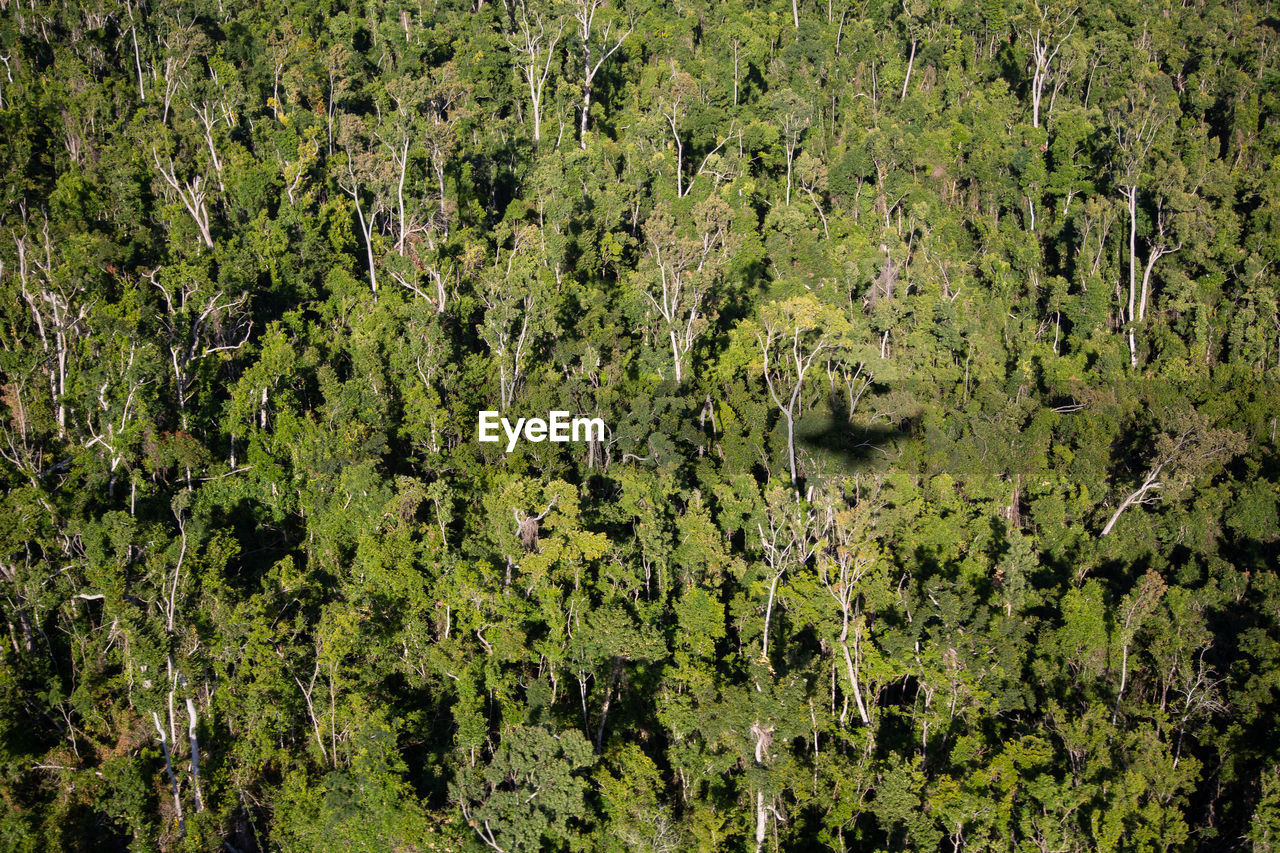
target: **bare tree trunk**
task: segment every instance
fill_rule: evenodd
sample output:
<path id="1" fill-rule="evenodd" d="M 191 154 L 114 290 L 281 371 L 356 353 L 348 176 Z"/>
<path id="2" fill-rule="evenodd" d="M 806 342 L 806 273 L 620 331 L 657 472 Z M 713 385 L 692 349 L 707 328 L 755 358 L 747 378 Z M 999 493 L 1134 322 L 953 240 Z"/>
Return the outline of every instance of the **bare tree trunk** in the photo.
<path id="1" fill-rule="evenodd" d="M 140 59 L 140 53 L 136 33 L 136 23 L 130 29 L 135 56 L 135 64 L 137 75 L 140 101 L 145 102 L 144 79 Z M 129 9 L 130 18 L 132 19 L 132 7 L 130 4 Z"/>
<path id="2" fill-rule="evenodd" d="M 784 414 L 787 427 L 787 434 L 789 465 L 792 486 L 799 492 L 798 472 L 796 460 L 795 443 L 794 416 L 792 412 L 788 410 Z M 794 394 L 792 403 L 794 404 Z"/>
<path id="3" fill-rule="evenodd" d="M 1136 318 L 1135 309 L 1136 285 L 1136 200 L 1137 188 L 1135 184 L 1122 188 L 1126 200 L 1129 217 L 1129 274 L 1128 307 L 1126 319 L 1129 325 L 1128 341 L 1131 357 L 1131 367 L 1137 366 L 1135 333 L 1133 327 Z"/>
<path id="4" fill-rule="evenodd" d="M 1118 712 L 1126 685 L 1127 681 L 1127 670 L 1128 642 L 1122 645 L 1122 670 L 1121 679 L 1117 694 L 1116 703 L 1113 710 L 1112 725 L 1115 725 L 1118 718 Z"/>
<path id="5" fill-rule="evenodd" d="M 1161 242 L 1150 247 L 1149 257 L 1144 269 L 1138 306 L 1137 318 L 1139 322 L 1144 321 L 1146 308 L 1150 291 L 1149 289 L 1153 268 L 1160 258 L 1177 251 L 1181 248 L 1181 242 L 1176 246 L 1171 247 Z M 1160 226 L 1161 236 L 1163 238 L 1163 222 Z"/>
<path id="6" fill-rule="evenodd" d="M 560 22 L 553 32 L 546 19 L 536 9 L 531 21 L 529 5 L 521 1 L 518 10 L 520 31 L 517 38 L 508 34 L 507 39 L 509 45 L 520 57 L 518 66 L 527 83 L 533 115 L 533 138 L 536 146 L 541 140 L 540 127 L 544 89 L 556 54 L 555 48 L 563 33 L 564 23 Z M 546 52 L 544 61 L 542 55 L 544 47 Z"/>
<path id="7" fill-rule="evenodd" d="M 734 106 L 737 107 L 739 103 L 739 42 L 735 39 L 733 43 L 734 73 Z"/>
<path id="8" fill-rule="evenodd" d="M 1101 532 L 1101 537 L 1109 534 L 1123 512 L 1136 503 L 1141 503 L 1147 492 L 1161 488 L 1163 484 L 1158 481 L 1159 474 L 1163 466 L 1158 464 L 1146 477 L 1141 487 L 1126 497 L 1111 517 Z"/>
<path id="9" fill-rule="evenodd" d="M 1033 126 L 1038 128 L 1044 87 L 1050 73 L 1050 68 L 1061 48 L 1073 34 L 1076 24 L 1073 12 L 1061 17 L 1052 22 L 1044 12 L 1034 33 L 1029 30 L 1024 33 L 1030 43 L 1034 65 L 1032 83 Z M 1054 93 L 1050 100 L 1049 109 L 1050 111 L 1059 86 L 1055 86 Z M 1071 23 L 1064 35 L 1061 29 L 1068 19 Z"/>
<path id="10" fill-rule="evenodd" d="M 677 151 L 677 197 L 683 197 L 685 193 L 683 187 L 682 177 L 683 171 L 683 145 L 678 133 L 674 117 L 674 109 L 673 116 L 670 120 L 671 129 L 675 140 Z"/>
<path id="11" fill-rule="evenodd" d="M 1039 128 L 1039 116 L 1042 93 L 1045 77 L 1044 70 L 1037 64 L 1037 68 L 1033 75 L 1032 86 L 1033 127 Z"/>
<path id="12" fill-rule="evenodd" d="M 911 49 L 907 71 L 902 90 L 900 100 L 905 99 L 913 67 L 914 58 L 917 46 L 918 40 L 912 39 Z"/>
<path id="13" fill-rule="evenodd" d="M 196 810 L 201 813 L 204 809 L 199 771 L 199 751 L 196 728 L 197 724 L 197 716 L 193 700 L 187 696 L 186 701 L 189 720 L 188 734 L 191 753 L 191 768 L 193 783 L 193 792 Z"/>
<path id="14" fill-rule="evenodd" d="M 405 244 L 408 228 L 404 198 L 404 187 L 407 171 L 407 164 L 409 141 L 407 135 L 402 142 L 401 152 L 398 158 L 399 173 L 397 185 L 397 196 L 399 219 L 399 233 L 397 243 L 397 252 L 403 257 L 405 250 Z"/>
<path id="15" fill-rule="evenodd" d="M 355 204 L 361 233 L 365 240 L 367 261 L 372 292 L 377 295 L 377 286 L 374 259 L 372 252 L 371 235 L 372 227 L 371 223 L 367 223 L 363 213 L 363 209 L 359 197 L 359 187 L 348 159 L 348 170 L 351 183 L 350 189 L 343 187 L 352 198 Z"/>
<path id="16" fill-rule="evenodd" d="M 173 769 L 169 740 L 158 714 L 153 711 L 152 715 L 155 726 L 160 739 L 166 764 L 166 770 L 170 781 L 176 815 L 179 826 L 180 833 L 185 836 L 185 824 L 177 779 Z"/>
<path id="17" fill-rule="evenodd" d="M 756 827 L 755 836 L 757 853 L 761 853 L 766 838 L 767 826 L 767 814 L 764 804 L 764 796 L 763 791 L 758 789 L 756 800 Z"/>
<path id="18" fill-rule="evenodd" d="M 847 672 L 855 702 L 861 720 L 864 725 L 870 725 L 870 719 L 863 700 L 858 682 L 856 668 L 847 643 L 848 626 L 847 617 L 839 640 L 846 664 Z M 860 630 L 856 630 L 854 642 L 857 650 L 860 638 Z"/>
<path id="19" fill-rule="evenodd" d="M 601 754 L 607 718 L 613 695 L 622 671 L 622 663 L 621 659 L 615 659 L 610 679 L 606 690 L 596 737 L 596 752 Z"/>
<path id="20" fill-rule="evenodd" d="M 769 634 L 771 617 L 777 584 L 786 568 L 775 573 L 771 579 L 765 619 L 762 643 L 762 660 L 768 661 Z"/>
<path id="21" fill-rule="evenodd" d="M 583 96 L 580 125 L 580 147 L 586 150 L 586 136 L 594 79 L 604 62 L 618 49 L 631 31 L 630 27 L 615 39 L 611 39 L 610 35 L 613 28 L 613 21 L 606 22 L 602 28 L 599 54 L 593 64 L 591 44 L 592 32 L 596 25 L 595 16 L 602 4 L 602 0 L 579 0 L 573 13 L 578 25 L 578 34 L 583 44 Z"/>
<path id="22" fill-rule="evenodd" d="M 175 167 L 171 157 L 167 171 L 161 162 L 157 151 L 153 149 L 153 155 L 157 170 L 166 183 L 172 188 L 197 225 L 202 241 L 211 250 L 214 246 L 211 235 L 208 211 L 206 205 L 206 194 L 202 188 L 203 180 L 201 176 L 197 175 L 189 181 L 180 182 L 177 177 Z"/>
<path id="23" fill-rule="evenodd" d="M 438 271 L 433 271 L 433 279 L 435 280 L 437 292 L 437 305 L 436 309 L 437 313 L 443 313 L 445 309 L 446 299 L 446 294 L 443 274 Z"/>
<path id="24" fill-rule="evenodd" d="M 1140 295 L 1138 302 L 1138 310 L 1137 318 L 1140 323 L 1145 319 L 1145 309 L 1148 301 L 1149 285 L 1153 267 L 1162 254 L 1158 248 L 1153 247 L 1150 253 L 1143 272 Z"/>
<path id="25" fill-rule="evenodd" d="M 321 750 L 325 763 L 329 764 L 329 757 L 322 738 L 314 708 L 312 697 L 314 690 L 315 682 L 319 672 L 319 662 L 318 657 L 309 687 L 304 686 L 295 674 L 294 678 L 304 696 L 318 746 Z"/>
<path id="26" fill-rule="evenodd" d="M 789 145 L 787 149 L 786 183 L 785 196 L 785 205 L 790 206 L 791 193 L 792 187 L 792 177 L 795 148 Z"/>

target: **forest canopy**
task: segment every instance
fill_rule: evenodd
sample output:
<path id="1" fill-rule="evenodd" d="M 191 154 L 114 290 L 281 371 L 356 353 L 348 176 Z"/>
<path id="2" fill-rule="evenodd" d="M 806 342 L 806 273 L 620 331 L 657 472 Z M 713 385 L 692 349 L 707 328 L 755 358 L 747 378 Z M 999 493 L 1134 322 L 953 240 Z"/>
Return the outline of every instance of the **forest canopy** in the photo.
<path id="1" fill-rule="evenodd" d="M 1280 444 L 1280 18 L 1269 2 L 681 0 L 263 0 L 9 0 L 0 3 L 0 438 L 0 849 L 38 851 L 1280 850 Z M 559 411 L 605 425 L 582 441 L 478 441 L 479 412 L 517 420 Z"/>

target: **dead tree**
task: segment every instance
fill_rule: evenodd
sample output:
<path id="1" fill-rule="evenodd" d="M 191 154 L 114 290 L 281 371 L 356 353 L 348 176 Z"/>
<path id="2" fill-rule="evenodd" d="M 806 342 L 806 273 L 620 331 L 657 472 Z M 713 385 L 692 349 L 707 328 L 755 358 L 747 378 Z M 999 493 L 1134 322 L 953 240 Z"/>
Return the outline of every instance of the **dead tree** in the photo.
<path id="1" fill-rule="evenodd" d="M 516 526 L 516 533 L 527 552 L 537 550 L 540 527 L 540 523 L 556 505 L 557 499 L 553 498 L 542 512 L 534 516 L 527 515 L 517 508 L 513 510 Z"/>
<path id="2" fill-rule="evenodd" d="M 69 410 L 66 400 L 70 364 L 75 342 L 87 333 L 87 320 L 93 303 L 83 301 L 84 285 L 76 281 L 61 286 L 55 285 L 53 244 L 45 221 L 38 246 L 29 245 L 30 234 L 16 238 L 20 293 L 31 314 L 46 362 L 44 369 L 49 383 L 51 398 L 60 436 L 65 437 Z"/>
<path id="3" fill-rule="evenodd" d="M 597 14 L 604 6 L 604 0 L 578 0 L 573 12 L 583 56 L 583 96 L 580 125 L 580 145 L 585 151 L 588 119 L 594 80 L 603 64 L 618 50 L 632 31 L 632 26 L 628 26 L 625 31 L 618 32 L 615 28 L 615 20 L 611 16 L 601 24 L 596 23 Z M 598 44 L 592 44 L 598 37 Z M 593 57 L 593 45 L 596 51 Z"/>
<path id="4" fill-rule="evenodd" d="M 197 174 L 188 179 L 179 177 L 172 157 L 161 158 L 158 150 L 153 147 L 153 160 L 157 170 L 164 182 L 176 196 L 195 222 L 199 231 L 201 240 L 206 247 L 212 249 L 214 245 L 211 235 L 210 216 L 208 209 L 204 178 Z"/>
<path id="5" fill-rule="evenodd" d="M 565 24 L 564 20 L 552 20 L 542 11 L 537 8 L 531 10 L 529 4 L 520 0 L 515 11 L 515 19 L 518 29 L 506 37 L 519 70 L 527 86 L 533 115 L 533 138 L 535 145 L 540 143 L 540 130 L 545 86 L 549 78 L 553 63 L 557 56 L 556 46 L 563 34 Z"/>

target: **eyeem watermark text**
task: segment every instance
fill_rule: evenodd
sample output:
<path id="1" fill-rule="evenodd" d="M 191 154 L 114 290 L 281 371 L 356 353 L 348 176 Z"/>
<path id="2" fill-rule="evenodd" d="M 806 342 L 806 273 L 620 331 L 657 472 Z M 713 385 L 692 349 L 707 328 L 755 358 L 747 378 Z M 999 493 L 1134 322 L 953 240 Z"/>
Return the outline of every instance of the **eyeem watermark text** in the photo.
<path id="1" fill-rule="evenodd" d="M 544 441 L 561 442 L 603 441 L 605 436 L 605 425 L 602 418 L 574 417 L 567 411 L 551 411 L 547 418 L 518 418 L 514 425 L 497 411 L 486 410 L 479 412 L 478 429 L 479 442 L 501 442 L 500 427 L 507 437 L 507 452 L 512 452 L 522 436 L 525 440 L 536 443 Z"/>

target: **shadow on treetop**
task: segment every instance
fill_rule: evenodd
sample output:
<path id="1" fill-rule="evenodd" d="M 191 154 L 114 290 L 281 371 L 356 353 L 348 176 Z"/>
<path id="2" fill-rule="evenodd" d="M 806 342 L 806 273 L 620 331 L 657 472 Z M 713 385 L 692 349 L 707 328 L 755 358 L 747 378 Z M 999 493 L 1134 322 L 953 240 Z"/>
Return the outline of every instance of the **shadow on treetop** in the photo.
<path id="1" fill-rule="evenodd" d="M 874 467 L 891 456 L 894 445 L 909 436 L 909 430 L 885 424 L 865 424 L 849 417 L 847 403 L 842 398 L 831 400 L 824 411 L 819 409 L 797 424 L 797 437 L 799 444 L 814 455 L 827 460 L 849 473 Z"/>

